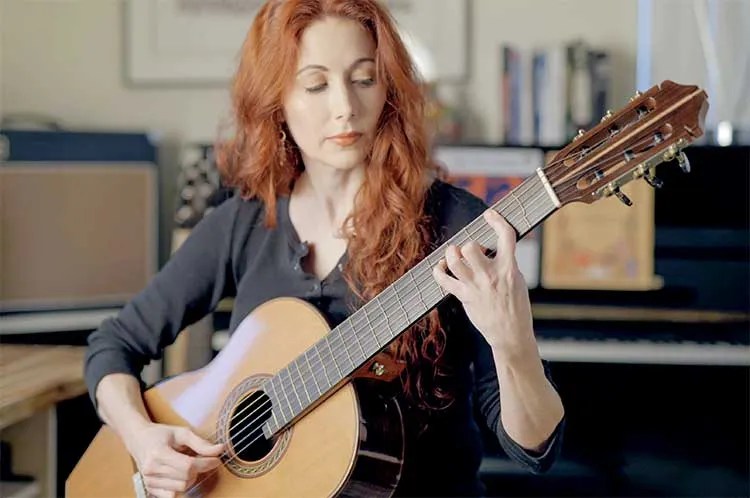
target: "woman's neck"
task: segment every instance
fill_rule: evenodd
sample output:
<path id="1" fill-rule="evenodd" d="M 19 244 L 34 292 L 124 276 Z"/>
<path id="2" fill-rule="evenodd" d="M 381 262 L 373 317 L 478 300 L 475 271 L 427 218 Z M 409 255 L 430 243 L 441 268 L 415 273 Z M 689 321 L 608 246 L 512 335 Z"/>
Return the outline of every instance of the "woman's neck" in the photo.
<path id="1" fill-rule="evenodd" d="M 296 197 L 298 201 L 315 207 L 317 212 L 324 215 L 330 226 L 338 228 L 342 226 L 343 222 L 353 209 L 355 197 L 364 180 L 364 167 L 357 167 L 349 170 L 328 170 L 324 171 L 312 169 L 305 169 L 295 183 L 293 188 L 292 197 Z"/>

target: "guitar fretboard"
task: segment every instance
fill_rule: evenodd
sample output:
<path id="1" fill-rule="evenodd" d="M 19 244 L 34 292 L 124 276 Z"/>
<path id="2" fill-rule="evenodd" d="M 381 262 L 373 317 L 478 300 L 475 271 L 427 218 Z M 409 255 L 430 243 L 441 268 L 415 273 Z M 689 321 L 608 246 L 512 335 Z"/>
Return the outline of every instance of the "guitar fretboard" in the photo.
<path id="1" fill-rule="evenodd" d="M 497 235 L 480 215 L 375 297 L 355 312 L 326 336 L 281 370 L 263 386 L 273 404 L 272 418 L 268 422 L 268 428 L 272 434 L 290 423 L 318 400 L 331 392 L 372 357 L 436 306 L 446 297 L 446 293 L 433 278 L 432 269 L 443 258 L 448 245 L 462 246 L 472 240 L 495 252 Z M 543 176 L 539 174 L 530 177 L 492 206 L 513 226 L 520 239 L 559 207 L 559 202 Z"/>

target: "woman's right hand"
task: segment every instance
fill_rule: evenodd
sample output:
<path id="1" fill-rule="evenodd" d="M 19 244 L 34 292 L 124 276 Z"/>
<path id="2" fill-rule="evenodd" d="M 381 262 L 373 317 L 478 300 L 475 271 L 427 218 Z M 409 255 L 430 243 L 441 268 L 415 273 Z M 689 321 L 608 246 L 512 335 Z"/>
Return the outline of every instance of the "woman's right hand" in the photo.
<path id="1" fill-rule="evenodd" d="M 139 430 L 129 435 L 127 449 L 136 461 L 149 495 L 159 498 L 173 498 L 179 493 L 186 492 L 196 481 L 198 475 L 212 470 L 221 464 L 220 456 L 225 449 L 223 444 L 213 444 L 198 436 L 188 428 L 154 423 L 148 423 Z"/>

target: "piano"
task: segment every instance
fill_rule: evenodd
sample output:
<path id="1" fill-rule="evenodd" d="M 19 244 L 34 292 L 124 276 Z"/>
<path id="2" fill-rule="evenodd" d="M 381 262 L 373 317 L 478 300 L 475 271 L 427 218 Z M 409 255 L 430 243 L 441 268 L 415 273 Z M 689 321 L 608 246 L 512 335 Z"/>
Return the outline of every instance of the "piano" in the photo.
<path id="1" fill-rule="evenodd" d="M 538 304 L 533 306 L 538 342 L 541 356 L 549 361 L 574 362 L 648 364 L 750 366 L 750 335 L 748 331 L 748 314 L 741 312 L 622 307 L 614 306 L 572 306 L 548 304 Z"/>
<path id="2" fill-rule="evenodd" d="M 538 288 L 530 290 L 540 351 L 543 357 L 552 361 L 610 363 L 750 366 L 750 234 L 748 190 L 750 185 L 750 146 L 692 146 L 685 150 L 693 169 L 688 175 L 665 164 L 657 171 L 665 186 L 655 192 L 655 273 L 663 279 L 663 288 L 641 292 L 555 290 Z"/>

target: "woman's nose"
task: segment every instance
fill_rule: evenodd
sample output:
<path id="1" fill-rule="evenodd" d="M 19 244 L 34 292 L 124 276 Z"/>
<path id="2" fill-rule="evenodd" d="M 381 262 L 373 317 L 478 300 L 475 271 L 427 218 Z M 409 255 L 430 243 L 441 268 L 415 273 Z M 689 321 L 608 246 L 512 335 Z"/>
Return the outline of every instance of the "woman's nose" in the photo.
<path id="1" fill-rule="evenodd" d="M 336 88 L 331 92 L 331 106 L 332 114 L 336 120 L 350 120 L 354 115 L 356 102 L 351 90 L 346 84 L 335 85 Z"/>

